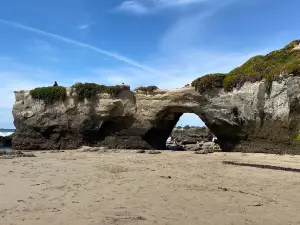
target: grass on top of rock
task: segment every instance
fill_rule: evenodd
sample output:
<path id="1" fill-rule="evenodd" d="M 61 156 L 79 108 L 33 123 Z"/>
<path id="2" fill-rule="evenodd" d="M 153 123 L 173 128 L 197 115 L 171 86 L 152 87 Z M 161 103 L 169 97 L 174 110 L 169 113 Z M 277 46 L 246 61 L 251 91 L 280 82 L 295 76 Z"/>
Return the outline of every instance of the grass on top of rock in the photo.
<path id="1" fill-rule="evenodd" d="M 225 79 L 226 74 L 216 73 L 214 74 L 209 74 L 205 76 L 198 78 L 192 82 L 192 86 L 196 88 L 199 92 L 203 92 L 206 90 L 210 90 L 211 88 L 218 87 L 223 87 L 224 77 Z"/>
<path id="2" fill-rule="evenodd" d="M 192 86 L 196 88 L 200 93 L 215 87 L 223 87 L 225 91 L 232 91 L 233 88 L 239 88 L 247 81 L 252 83 L 266 79 L 267 84 L 266 88 L 270 90 L 272 82 L 278 78 L 280 74 L 285 73 L 292 74 L 298 76 L 300 75 L 300 40 L 297 40 L 290 43 L 290 44 L 279 50 L 274 51 L 266 55 L 260 55 L 253 57 L 241 66 L 234 69 L 227 74 L 209 74 L 205 76 L 198 78 L 192 82 Z"/>
<path id="3" fill-rule="evenodd" d="M 44 102 L 47 104 L 54 104 L 52 103 L 62 100 L 60 101 L 64 101 L 66 97 L 66 88 L 61 86 L 51 86 L 49 87 L 42 87 L 36 88 L 30 91 L 30 93 L 33 99 L 45 101 Z"/>
<path id="4" fill-rule="evenodd" d="M 79 99 L 82 100 L 86 98 L 88 99 L 92 97 L 95 97 L 97 94 L 106 93 L 112 96 L 116 96 L 124 90 L 130 90 L 130 87 L 126 85 L 121 85 L 111 86 L 101 85 L 93 83 L 77 83 L 72 86 L 74 89 Z"/>
<path id="5" fill-rule="evenodd" d="M 152 93 L 156 90 L 158 90 L 158 87 L 156 86 L 151 85 L 153 86 L 140 86 L 134 89 L 136 90 L 133 91 L 140 91 L 146 93 Z"/>

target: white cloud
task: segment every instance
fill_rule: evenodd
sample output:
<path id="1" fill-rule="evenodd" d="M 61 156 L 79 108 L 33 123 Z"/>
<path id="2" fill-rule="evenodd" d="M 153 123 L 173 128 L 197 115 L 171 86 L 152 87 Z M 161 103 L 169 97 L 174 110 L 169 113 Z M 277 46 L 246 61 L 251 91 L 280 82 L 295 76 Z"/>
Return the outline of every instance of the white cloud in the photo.
<path id="1" fill-rule="evenodd" d="M 81 30 L 85 30 L 91 27 L 89 26 L 92 24 L 87 23 L 86 24 L 82 24 L 77 27 L 77 28 Z"/>
<path id="2" fill-rule="evenodd" d="M 128 0 L 121 3 L 121 5 L 117 7 L 117 10 L 121 11 L 130 12 L 137 14 L 144 14 L 150 11 L 149 10 L 149 9 L 141 3 L 137 1 L 132 0 Z"/>
<path id="3" fill-rule="evenodd" d="M 85 18 L 83 18 L 82 17 L 81 22 L 78 23 L 77 28 L 78 29 L 84 31 L 84 30 L 86 31 L 90 29 L 94 23 L 94 21 L 92 21 L 91 16 L 87 15 L 86 14 Z"/>
<path id="4" fill-rule="evenodd" d="M 153 0 L 151 1 L 155 2 L 158 7 L 167 6 L 180 6 L 192 4 L 196 3 L 200 3 L 209 1 L 211 0 Z"/>
<path id="5" fill-rule="evenodd" d="M 216 0 L 124 0 L 117 8 L 118 11 L 123 11 L 132 13 L 137 14 L 147 14 L 155 12 L 164 9 L 168 9 L 172 8 L 175 9 L 179 9 L 185 6 L 191 6 L 195 4 L 206 3 L 208 2 L 213 3 L 217 5 L 223 5 L 225 1 L 226 2 L 231 1 L 235 1 L 233 0 L 224 0 L 220 3 Z"/>
<path id="6" fill-rule="evenodd" d="M 181 18 L 167 29 L 163 35 L 160 41 L 160 48 L 162 51 L 171 52 L 185 50 L 188 48 L 194 48 L 193 44 L 197 47 L 201 41 L 202 36 L 201 34 L 205 32 L 204 28 L 205 29 L 203 21 L 206 18 L 214 14 L 212 12 L 207 12 L 199 14 L 190 16 L 183 17 Z"/>

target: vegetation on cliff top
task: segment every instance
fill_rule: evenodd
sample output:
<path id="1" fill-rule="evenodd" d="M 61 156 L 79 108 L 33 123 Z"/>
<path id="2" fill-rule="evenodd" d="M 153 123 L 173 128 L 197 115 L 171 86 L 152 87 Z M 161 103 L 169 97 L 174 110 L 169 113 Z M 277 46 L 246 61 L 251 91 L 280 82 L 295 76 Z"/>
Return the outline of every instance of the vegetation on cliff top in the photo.
<path id="1" fill-rule="evenodd" d="M 286 46 L 282 49 L 274 51 L 264 56 L 260 55 L 253 57 L 241 66 L 236 68 L 227 74 L 209 74 L 205 76 L 198 78 L 192 82 L 192 86 L 196 88 L 199 92 L 203 92 L 212 88 L 217 87 L 223 87 L 225 91 L 230 91 L 234 88 L 240 88 L 244 83 L 248 81 L 253 83 L 262 79 L 266 79 L 267 83 L 267 89 L 271 88 L 272 81 L 277 79 L 280 74 L 284 73 L 293 74 L 299 77 L 300 73 L 300 39 L 292 42 Z"/>
<path id="2" fill-rule="evenodd" d="M 72 86 L 74 89 L 79 99 L 82 100 L 85 98 L 89 99 L 90 98 L 96 96 L 97 94 L 106 93 L 112 96 L 116 96 L 121 92 L 124 90 L 130 90 L 130 87 L 126 85 L 122 85 L 110 86 L 101 85 L 93 83 L 77 83 Z"/>
<path id="3" fill-rule="evenodd" d="M 146 93 L 152 93 L 159 88 L 156 86 L 140 86 L 134 89 L 136 90 L 133 91 L 140 91 Z"/>
<path id="4" fill-rule="evenodd" d="M 61 100 L 63 101 L 66 97 L 66 89 L 65 87 L 57 86 L 51 86 L 49 87 L 42 87 L 36 88 L 30 91 L 30 93 L 33 99 L 45 101 L 44 102 L 47 104 L 52 104 L 57 101 Z"/>
<path id="5" fill-rule="evenodd" d="M 96 96 L 97 94 L 106 93 L 112 96 L 116 96 L 121 92 L 124 90 L 130 90 L 130 87 L 126 85 L 106 86 L 93 83 L 77 83 L 72 86 L 72 87 L 77 95 L 79 100 L 83 100 L 85 98 L 89 99 L 90 98 Z M 40 100 L 44 101 L 47 104 L 53 104 L 53 103 L 61 100 L 61 101 L 65 100 L 66 96 L 66 88 L 61 86 L 51 86 L 49 87 L 42 87 L 36 88 L 30 91 L 30 93 L 33 99 Z"/>

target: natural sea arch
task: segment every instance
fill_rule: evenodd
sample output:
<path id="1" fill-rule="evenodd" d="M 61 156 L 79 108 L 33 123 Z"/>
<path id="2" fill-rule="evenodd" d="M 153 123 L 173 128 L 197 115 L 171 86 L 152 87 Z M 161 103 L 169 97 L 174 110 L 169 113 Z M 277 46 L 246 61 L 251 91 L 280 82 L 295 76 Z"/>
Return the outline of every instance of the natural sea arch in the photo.
<path id="1" fill-rule="evenodd" d="M 202 120 L 214 135 L 218 138 L 220 146 L 223 151 L 231 151 L 234 147 L 234 143 L 238 141 L 231 135 L 237 133 L 239 128 L 234 126 L 222 125 L 222 123 L 213 124 L 205 123 L 206 119 L 206 116 L 200 112 L 193 109 L 193 108 L 179 106 L 177 107 L 169 107 L 159 112 L 158 113 L 156 119 L 152 128 L 144 135 L 143 139 L 151 146 L 156 149 L 165 149 L 166 145 L 166 142 L 180 118 L 184 113 L 192 113 L 198 116 L 200 120 Z"/>
<path id="2" fill-rule="evenodd" d="M 234 106 L 229 100 L 219 99 L 220 90 L 205 94 L 201 94 L 193 88 L 185 88 L 170 90 L 160 90 L 150 95 L 128 91 L 124 91 L 118 97 L 98 96 L 92 99 L 87 99 L 83 102 L 78 102 L 75 97 L 71 95 L 71 88 L 68 88 L 67 100 L 57 102 L 52 105 L 46 105 L 40 101 L 32 101 L 28 91 L 16 92 L 16 100 L 14 107 L 14 121 L 17 128 L 13 142 L 14 149 L 73 149 L 84 145 L 91 146 L 106 146 L 110 148 L 129 149 L 165 149 L 167 140 L 183 113 L 192 113 L 199 117 L 212 133 L 216 136 L 223 151 L 232 151 L 239 142 L 243 134 L 243 118 L 240 118 L 238 113 L 233 113 Z"/>

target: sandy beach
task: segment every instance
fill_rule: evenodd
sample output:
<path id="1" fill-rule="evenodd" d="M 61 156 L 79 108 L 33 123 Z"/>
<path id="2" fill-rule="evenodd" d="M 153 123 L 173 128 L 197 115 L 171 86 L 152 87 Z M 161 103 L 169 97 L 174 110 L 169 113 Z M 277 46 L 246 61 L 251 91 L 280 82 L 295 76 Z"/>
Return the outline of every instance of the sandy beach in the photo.
<path id="1" fill-rule="evenodd" d="M 58 153 L 44 152 L 35 152 L 36 158 L 0 159 L 0 225 L 7 225 L 22 224 L 27 225 L 41 224 L 46 225 L 61 225 L 70 224 L 75 225 L 136 224 L 147 225 L 154 224 L 175 225 L 218 224 L 230 225 L 253 224 L 270 224 L 275 225 L 300 224 L 300 173 L 229 165 L 224 165 L 222 161 L 227 160 L 238 162 L 263 164 L 299 168 L 300 156 L 284 156 L 257 154 L 227 153 L 215 153 L 208 155 L 196 155 L 191 152 L 165 152 L 156 155 L 135 153 L 131 151 L 109 152 L 87 152 L 67 151 Z"/>

